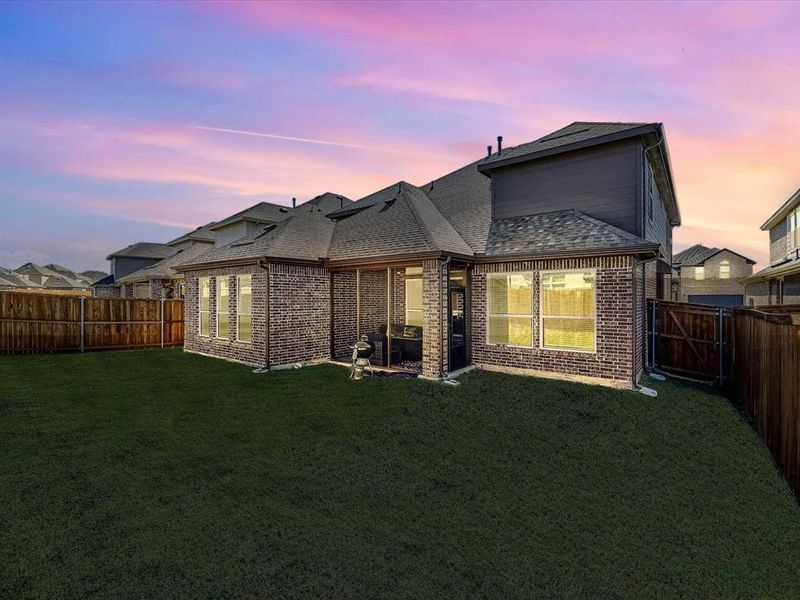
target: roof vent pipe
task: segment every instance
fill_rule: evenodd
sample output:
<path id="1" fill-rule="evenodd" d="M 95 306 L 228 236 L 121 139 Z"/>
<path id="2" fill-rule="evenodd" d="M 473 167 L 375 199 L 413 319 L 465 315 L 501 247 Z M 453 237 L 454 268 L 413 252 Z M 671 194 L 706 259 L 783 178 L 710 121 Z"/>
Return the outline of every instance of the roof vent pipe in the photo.
<path id="1" fill-rule="evenodd" d="M 491 156 L 492 152 L 492 145 L 488 145 L 487 148 L 487 158 Z"/>
<path id="2" fill-rule="evenodd" d="M 497 136 L 497 147 L 498 149 L 497 152 L 499 156 L 502 152 L 502 145 L 503 137 L 501 136 Z"/>
<path id="3" fill-rule="evenodd" d="M 292 199 L 292 207 L 293 209 L 296 208 L 296 199 L 294 196 Z"/>

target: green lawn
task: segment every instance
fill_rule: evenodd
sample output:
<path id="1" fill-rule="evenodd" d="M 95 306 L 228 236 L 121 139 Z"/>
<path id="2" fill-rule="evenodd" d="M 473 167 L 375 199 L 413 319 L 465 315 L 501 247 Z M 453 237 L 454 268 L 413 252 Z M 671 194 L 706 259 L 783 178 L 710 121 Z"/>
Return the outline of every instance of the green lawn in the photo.
<path id="1" fill-rule="evenodd" d="M 246 367 L 171 350 L 0 358 L 0 598 L 70 598 L 401 597 L 421 599 L 475 597 L 796 597 L 800 584 L 800 510 L 759 439 L 725 399 L 688 386 L 656 383 L 658 399 L 620 390 L 474 371 L 462 377 L 460 387 L 415 380 L 347 381 L 347 371 L 334 365 L 256 375 Z"/>

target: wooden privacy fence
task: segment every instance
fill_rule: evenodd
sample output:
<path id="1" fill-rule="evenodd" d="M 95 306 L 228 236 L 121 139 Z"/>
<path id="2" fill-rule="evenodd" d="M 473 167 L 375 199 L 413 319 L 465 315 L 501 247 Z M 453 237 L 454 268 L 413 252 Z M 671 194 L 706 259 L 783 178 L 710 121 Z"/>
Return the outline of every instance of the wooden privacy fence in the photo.
<path id="1" fill-rule="evenodd" d="M 178 300 L 116 299 L 5 292 L 0 292 L 0 354 L 46 353 L 175 346 L 184 344 L 184 321 L 183 302 Z"/>
<path id="2" fill-rule="evenodd" d="M 648 304 L 648 362 L 650 367 L 675 375 L 715 382 L 727 395 L 740 404 L 752 420 L 753 425 L 772 453 L 781 470 L 800 501 L 800 305 L 766 306 L 757 309 L 716 307 L 652 300 Z"/>
<path id="3" fill-rule="evenodd" d="M 800 502 L 800 306 L 784 306 L 759 309 L 734 309 L 734 339 L 732 375 L 726 389 L 729 395 L 741 404 L 752 420 L 754 426 L 772 453 L 776 462 Z"/>

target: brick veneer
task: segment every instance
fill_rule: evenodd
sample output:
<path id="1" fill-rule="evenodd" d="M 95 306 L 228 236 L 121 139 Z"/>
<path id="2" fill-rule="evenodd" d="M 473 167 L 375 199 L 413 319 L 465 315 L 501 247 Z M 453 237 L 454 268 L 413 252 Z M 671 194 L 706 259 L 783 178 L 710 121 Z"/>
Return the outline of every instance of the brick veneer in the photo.
<path id="1" fill-rule="evenodd" d="M 121 298 L 121 285 L 96 285 L 92 287 L 92 293 L 93 297 L 102 298 Z"/>
<path id="2" fill-rule="evenodd" d="M 345 357 L 350 355 L 350 347 L 357 339 L 356 317 L 356 271 L 333 272 L 333 355 L 337 357 Z"/>
<path id="3" fill-rule="evenodd" d="M 269 264 L 269 364 L 275 366 L 330 357 L 330 272 L 327 268 L 278 264 Z"/>
<path id="4" fill-rule="evenodd" d="M 423 295 L 423 330 L 422 353 L 423 358 L 422 373 L 423 377 L 439 378 L 448 372 L 447 297 L 449 278 L 449 267 L 441 260 L 425 260 L 422 265 Z"/>
<path id="5" fill-rule="evenodd" d="M 184 302 L 185 318 L 185 335 L 184 350 L 216 356 L 252 365 L 265 366 L 267 359 L 267 330 L 266 325 L 267 275 L 265 270 L 256 265 L 243 266 L 187 272 L 185 277 L 186 297 Z M 236 340 L 237 293 L 235 277 L 240 274 L 252 274 L 252 339 L 250 343 Z M 216 282 L 219 277 L 229 277 L 229 306 L 230 340 L 216 338 Z M 198 278 L 206 276 L 210 278 L 211 295 L 210 300 L 210 336 L 199 336 L 198 291 Z"/>
<path id="6" fill-rule="evenodd" d="M 472 300 L 470 329 L 472 338 L 472 359 L 473 363 L 547 371 L 551 371 L 632 382 L 634 375 L 634 260 L 630 257 L 600 257 L 590 258 L 475 265 L 472 274 Z M 596 314 L 597 348 L 594 354 L 587 353 L 540 349 L 539 304 L 540 273 L 544 270 L 577 269 L 596 268 Z M 533 349 L 488 344 L 486 340 L 486 277 L 487 273 L 528 271 L 533 273 Z"/>

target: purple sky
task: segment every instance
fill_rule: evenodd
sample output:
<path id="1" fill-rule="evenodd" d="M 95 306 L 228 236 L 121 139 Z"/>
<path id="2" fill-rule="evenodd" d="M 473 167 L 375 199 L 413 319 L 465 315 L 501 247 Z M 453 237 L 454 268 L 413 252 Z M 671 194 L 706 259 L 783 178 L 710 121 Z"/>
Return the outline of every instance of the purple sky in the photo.
<path id="1" fill-rule="evenodd" d="M 166 241 L 187 229 L 225 216 L 261 200 L 289 204 L 329 190 L 356 198 L 400 179 L 422 184 L 481 156 L 499 133 L 508 146 L 533 139 L 576 120 L 657 121 L 665 123 L 684 224 L 674 233 L 678 250 L 695 242 L 727 246 L 765 263 L 768 239 L 758 227 L 800 184 L 800 3 L 448 3 L 229 3 L 35 4 L 0 4 L 0 265 L 13 268 L 25 262 L 57 262 L 76 269 L 107 268 L 106 254 L 135 241 Z M 264 133 L 268 137 L 219 130 Z"/>

